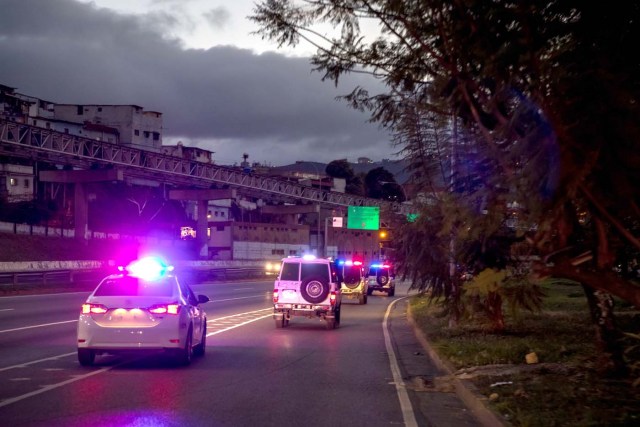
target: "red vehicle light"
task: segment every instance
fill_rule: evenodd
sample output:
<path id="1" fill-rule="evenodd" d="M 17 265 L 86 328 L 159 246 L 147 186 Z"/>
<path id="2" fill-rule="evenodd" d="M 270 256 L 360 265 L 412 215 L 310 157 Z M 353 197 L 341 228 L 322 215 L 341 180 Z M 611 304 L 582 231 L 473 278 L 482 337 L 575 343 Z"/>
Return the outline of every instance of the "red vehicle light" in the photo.
<path id="1" fill-rule="evenodd" d="M 330 294 L 330 303 L 331 305 L 335 305 L 337 298 L 337 293 L 336 291 L 332 291 Z"/>
<path id="2" fill-rule="evenodd" d="M 82 314 L 103 314 L 107 312 L 107 308 L 103 305 L 99 304 L 96 304 L 86 303 L 82 305 Z"/>
<path id="3" fill-rule="evenodd" d="M 273 294 L 273 302 L 276 303 L 278 302 L 279 296 L 278 289 L 274 289 Z"/>
<path id="4" fill-rule="evenodd" d="M 169 304 L 155 305 L 149 308 L 148 311 L 154 314 L 170 314 L 174 315 L 178 314 L 180 309 L 180 305 L 175 303 L 173 304 Z"/>

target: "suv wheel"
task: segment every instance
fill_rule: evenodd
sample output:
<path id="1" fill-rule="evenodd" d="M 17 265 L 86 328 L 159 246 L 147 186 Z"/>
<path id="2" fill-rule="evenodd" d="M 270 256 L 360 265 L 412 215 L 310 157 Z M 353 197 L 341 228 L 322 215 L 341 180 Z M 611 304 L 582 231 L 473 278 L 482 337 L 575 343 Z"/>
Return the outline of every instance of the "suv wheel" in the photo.
<path id="1" fill-rule="evenodd" d="M 284 315 L 283 317 L 275 319 L 275 324 L 276 328 L 283 328 L 285 325 Z"/>
<path id="2" fill-rule="evenodd" d="M 393 287 L 388 290 L 388 296 L 394 296 L 395 294 L 395 287 Z"/>
<path id="3" fill-rule="evenodd" d="M 319 303 L 323 301 L 327 298 L 330 289 L 329 284 L 321 277 L 316 276 L 310 277 L 302 281 L 300 288 L 300 292 L 302 296 L 307 302 L 312 303 Z"/>
<path id="4" fill-rule="evenodd" d="M 361 305 L 366 304 L 367 300 L 367 295 L 365 293 L 361 293 L 359 296 L 359 304 Z"/>
<path id="5" fill-rule="evenodd" d="M 345 280 L 344 283 L 345 286 L 350 289 L 356 289 L 360 284 L 360 280 Z"/>

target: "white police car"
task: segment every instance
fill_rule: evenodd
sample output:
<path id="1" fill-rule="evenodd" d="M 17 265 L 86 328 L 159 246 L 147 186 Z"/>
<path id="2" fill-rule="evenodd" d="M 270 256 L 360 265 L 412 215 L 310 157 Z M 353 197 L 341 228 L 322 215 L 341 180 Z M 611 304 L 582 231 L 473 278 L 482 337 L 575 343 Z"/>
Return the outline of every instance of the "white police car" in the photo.
<path id="1" fill-rule="evenodd" d="M 82 366 L 93 365 L 96 354 L 154 350 L 164 350 L 170 353 L 180 365 L 190 365 L 193 355 L 204 355 L 206 343 L 206 314 L 200 305 L 210 301 L 207 296 L 194 294 L 190 287 L 183 283 L 172 273 L 173 269 L 157 258 L 140 259 L 125 268 L 120 268 L 121 273 L 111 275 L 102 280 L 82 306 L 77 329 L 77 340 L 78 360 Z"/>

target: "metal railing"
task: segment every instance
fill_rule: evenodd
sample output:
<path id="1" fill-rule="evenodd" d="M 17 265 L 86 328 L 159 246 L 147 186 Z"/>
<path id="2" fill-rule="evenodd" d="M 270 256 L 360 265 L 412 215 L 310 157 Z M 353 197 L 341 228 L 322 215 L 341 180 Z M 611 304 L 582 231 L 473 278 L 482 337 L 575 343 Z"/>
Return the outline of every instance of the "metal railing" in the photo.
<path id="1" fill-rule="evenodd" d="M 210 164 L 116 144 L 90 139 L 15 122 L 0 118 L 0 154 L 9 156 L 59 162 L 83 168 L 88 168 L 97 163 L 119 167 L 129 176 L 157 180 L 160 175 L 164 181 L 177 185 L 186 185 L 210 188 L 213 183 L 245 190 L 254 194 L 269 194 L 287 200 L 302 200 L 332 206 L 372 206 L 387 207 L 397 213 L 408 213 L 408 207 L 399 203 L 395 203 L 337 192 L 325 191 L 280 179 L 249 173 L 229 167 Z"/>

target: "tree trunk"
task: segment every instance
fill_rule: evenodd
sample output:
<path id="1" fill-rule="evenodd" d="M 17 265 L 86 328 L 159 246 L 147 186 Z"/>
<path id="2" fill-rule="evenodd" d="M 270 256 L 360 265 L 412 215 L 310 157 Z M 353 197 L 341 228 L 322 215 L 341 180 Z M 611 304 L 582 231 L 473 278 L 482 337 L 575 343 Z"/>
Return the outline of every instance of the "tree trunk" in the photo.
<path id="1" fill-rule="evenodd" d="M 596 345 L 598 352 L 597 369 L 600 374 L 610 377 L 621 377 L 627 374 L 627 368 L 623 358 L 623 349 L 621 343 L 621 334 L 616 325 L 614 313 L 614 306 L 613 299 L 610 294 L 592 288 L 586 285 L 582 285 L 587 298 L 592 319 L 595 326 L 595 335 Z"/>
<path id="2" fill-rule="evenodd" d="M 502 308 L 503 303 L 501 295 L 497 292 L 489 292 L 485 303 L 487 309 L 489 313 L 489 317 L 492 324 L 492 328 L 494 332 L 503 332 L 505 329 L 505 325 L 504 314 Z"/>

